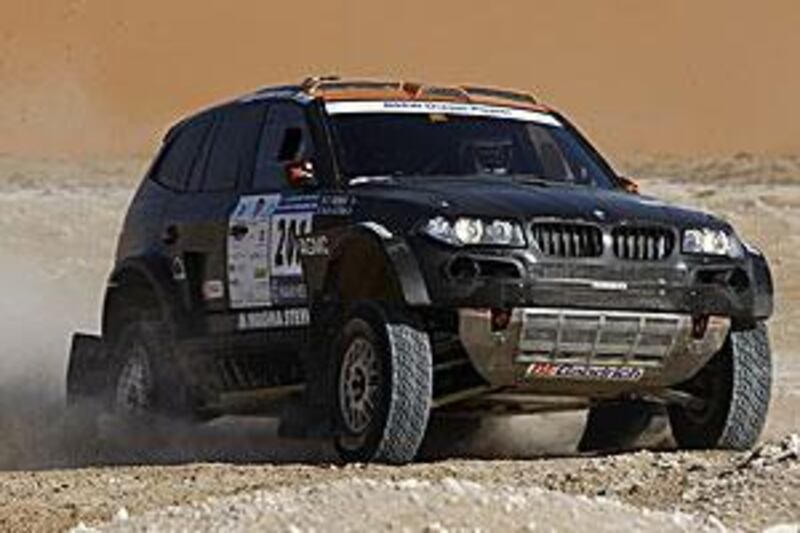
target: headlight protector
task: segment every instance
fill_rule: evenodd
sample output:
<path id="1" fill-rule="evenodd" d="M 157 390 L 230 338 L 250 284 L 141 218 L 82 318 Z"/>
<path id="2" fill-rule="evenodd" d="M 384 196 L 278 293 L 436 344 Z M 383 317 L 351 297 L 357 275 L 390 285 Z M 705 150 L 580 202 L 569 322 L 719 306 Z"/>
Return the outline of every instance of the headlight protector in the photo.
<path id="1" fill-rule="evenodd" d="M 733 233 L 723 229 L 701 228 L 692 228 L 684 230 L 682 240 L 682 252 L 688 254 L 736 257 L 742 256 L 742 248 L 740 242 Z"/>
<path id="2" fill-rule="evenodd" d="M 442 216 L 438 216 L 427 221 L 421 228 L 421 232 L 434 240 L 455 246 L 471 246 L 475 245 L 515 247 L 524 247 L 526 243 L 522 228 L 517 222 L 499 219 L 485 219 L 469 217 L 460 217 L 452 221 Z"/>

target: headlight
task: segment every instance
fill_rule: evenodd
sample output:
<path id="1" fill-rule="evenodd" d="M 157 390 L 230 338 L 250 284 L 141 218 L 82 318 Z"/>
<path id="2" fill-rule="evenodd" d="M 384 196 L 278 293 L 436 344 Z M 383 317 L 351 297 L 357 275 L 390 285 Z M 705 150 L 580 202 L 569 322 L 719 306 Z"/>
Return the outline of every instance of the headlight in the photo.
<path id="1" fill-rule="evenodd" d="M 724 230 L 718 230 L 707 228 L 694 228 L 683 231 L 682 247 L 682 252 L 690 254 L 700 254 L 721 256 L 736 257 L 741 256 L 741 246 L 737 238 L 730 233 Z"/>
<path id="2" fill-rule="evenodd" d="M 428 220 L 421 228 L 422 233 L 438 241 L 456 246 L 477 245 L 519 247 L 525 246 L 525 240 L 522 229 L 518 223 L 506 220 L 487 220 L 475 218 L 461 217 L 453 221 L 441 216 Z"/>
<path id="3" fill-rule="evenodd" d="M 456 238 L 461 242 L 465 244 L 479 244 L 484 236 L 484 226 L 482 221 L 478 219 L 463 218 L 459 218 L 453 226 L 453 228 Z"/>

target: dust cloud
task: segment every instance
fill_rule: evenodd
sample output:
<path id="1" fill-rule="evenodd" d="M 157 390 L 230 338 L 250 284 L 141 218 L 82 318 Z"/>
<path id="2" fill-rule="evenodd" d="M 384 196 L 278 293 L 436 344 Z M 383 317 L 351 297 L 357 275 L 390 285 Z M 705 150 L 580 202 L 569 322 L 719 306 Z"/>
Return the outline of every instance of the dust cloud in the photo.
<path id="1" fill-rule="evenodd" d="M 209 461 L 274 461 L 331 460 L 330 448 L 275 439 L 275 422 L 255 419 L 224 419 L 192 428 L 170 421 L 145 435 L 126 433 L 111 425 L 111 445 L 102 439 L 91 413 L 68 413 L 64 408 L 65 376 L 70 335 L 74 330 L 97 331 L 105 281 L 110 269 L 116 237 L 133 189 L 148 162 L 142 158 L 123 158 L 74 160 L 0 156 L 0 247 L 0 401 L 0 470 L 110 463 Z M 799 227 L 800 190 L 795 183 L 800 172 L 800 158 L 734 158 L 720 160 L 657 158 L 635 161 L 627 166 L 638 176 L 664 176 L 663 181 L 643 181 L 646 192 L 720 213 L 730 219 L 747 239 L 762 249 L 773 262 L 777 291 L 776 314 L 770 325 L 776 357 L 776 394 L 766 436 L 779 436 L 800 426 L 797 407 L 800 373 L 796 355 L 798 309 Z M 573 452 L 583 424 L 583 413 L 492 421 L 479 431 L 428 449 L 425 458 L 460 457 L 526 457 Z M 719 186 L 734 179 L 736 187 Z M 780 231 L 785 238 L 773 239 Z"/>
<path id="2" fill-rule="evenodd" d="M 0 357 L 0 470 L 34 469 L 109 464 L 169 463 L 193 461 L 303 460 L 323 456 L 313 448 L 292 447 L 291 443 L 277 441 L 275 421 L 245 420 L 225 420 L 198 426 L 173 420 L 153 420 L 145 427 L 128 427 L 109 416 L 99 414 L 99 406 L 90 405 L 79 408 L 67 408 L 65 401 L 65 379 L 70 335 L 77 330 L 96 330 L 97 302 L 104 278 L 90 279 L 90 272 L 81 272 L 81 268 L 59 271 L 59 262 L 64 268 L 62 253 L 70 253 L 59 246 L 46 259 L 9 255 L 0 262 L 0 291 L 6 303 L 0 307 L 0 338 L 3 342 Z"/>
<path id="3" fill-rule="evenodd" d="M 98 282 L 79 272 L 58 273 L 47 269 L 47 263 L 40 259 L 9 256 L 0 263 L 0 291 L 8 304 L 0 307 L 0 337 L 3 345 L 0 362 L 0 470 L 68 468 L 97 464 L 181 463 L 195 461 L 257 462 L 332 461 L 336 459 L 329 446 L 323 443 L 295 442 L 277 439 L 277 421 L 254 418 L 227 418 L 200 425 L 172 420 L 153 420 L 150 426 L 129 428 L 110 417 L 99 415 L 97 406 L 69 410 L 65 403 L 65 380 L 69 339 L 74 330 L 92 330 L 93 311 L 87 304 L 96 300 L 85 296 L 99 290 Z M 583 414 L 546 415 L 537 421 L 527 419 L 486 421 L 479 430 L 453 438 L 450 433 L 429 439 L 422 454 L 423 459 L 441 459 L 447 457 L 530 457 L 574 451 L 583 423 Z"/>
<path id="4" fill-rule="evenodd" d="M 51 432 L 59 423 L 61 412 L 64 365 L 64 337 L 72 324 L 65 310 L 69 309 L 68 295 L 61 293 L 37 272 L 37 267 L 20 258 L 4 257 L 0 266 L 0 293 L 5 303 L 0 310 L 0 334 L 3 344 L 0 360 L 0 452 L 0 468 L 5 468 L 37 459 L 46 459 L 54 436 Z"/>

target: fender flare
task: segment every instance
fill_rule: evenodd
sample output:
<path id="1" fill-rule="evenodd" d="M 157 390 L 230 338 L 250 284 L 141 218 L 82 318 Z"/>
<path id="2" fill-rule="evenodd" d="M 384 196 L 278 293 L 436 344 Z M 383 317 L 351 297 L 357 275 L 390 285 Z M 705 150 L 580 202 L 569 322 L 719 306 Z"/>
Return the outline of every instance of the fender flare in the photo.
<path id="1" fill-rule="evenodd" d="M 404 303 L 409 306 L 426 306 L 431 304 L 426 283 L 416 258 L 409 244 L 405 238 L 395 235 L 382 225 L 375 222 L 361 222 L 334 233 L 325 234 L 328 239 L 328 255 L 304 258 L 304 268 L 312 300 L 322 296 L 329 278 L 331 267 L 336 264 L 349 253 L 370 248 L 379 251 L 384 261 L 397 283 L 397 288 Z"/>
<path id="2" fill-rule="evenodd" d="M 166 258 L 154 255 L 127 258 L 118 263 L 109 277 L 104 298 L 102 322 L 102 335 L 105 340 L 113 338 L 116 326 L 112 323 L 117 311 L 116 294 L 133 284 L 143 284 L 155 298 L 155 303 L 162 317 L 179 331 L 187 324 L 191 303 L 188 285 L 185 281 L 185 270 L 181 281 L 179 273 L 172 272 L 176 265 L 183 266 L 182 261 L 177 257 L 171 265 Z"/>
<path id="3" fill-rule="evenodd" d="M 772 276 L 769 265 L 765 257 L 760 253 L 755 253 L 748 251 L 750 274 L 753 285 L 753 301 L 752 314 L 754 319 L 759 320 L 765 320 L 773 314 L 774 306 L 774 288 Z"/>

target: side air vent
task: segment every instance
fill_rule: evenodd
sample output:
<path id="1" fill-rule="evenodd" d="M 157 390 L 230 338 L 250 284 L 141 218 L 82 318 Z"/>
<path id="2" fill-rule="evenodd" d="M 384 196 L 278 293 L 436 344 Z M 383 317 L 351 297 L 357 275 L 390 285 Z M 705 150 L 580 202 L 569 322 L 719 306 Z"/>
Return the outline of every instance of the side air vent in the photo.
<path id="1" fill-rule="evenodd" d="M 603 236 L 600 228 L 591 224 L 579 223 L 545 222 L 536 222 L 531 225 L 532 235 L 541 253 L 546 256 L 571 258 L 590 257 L 600 257 L 603 252 Z"/>
<path id="2" fill-rule="evenodd" d="M 612 231 L 613 251 L 615 256 L 619 259 L 637 261 L 659 261 L 668 257 L 673 251 L 675 244 L 675 237 L 674 232 L 666 228 L 656 227 L 630 226 L 618 226 Z"/>

